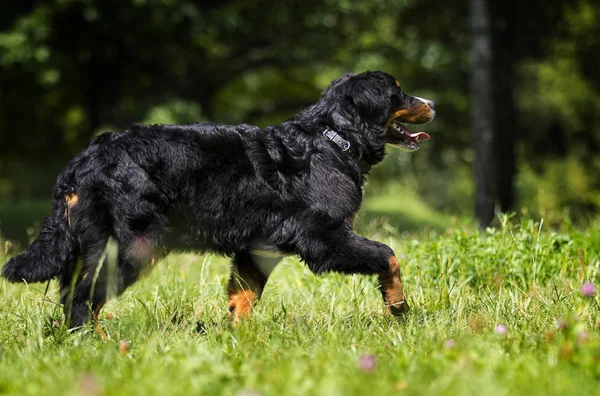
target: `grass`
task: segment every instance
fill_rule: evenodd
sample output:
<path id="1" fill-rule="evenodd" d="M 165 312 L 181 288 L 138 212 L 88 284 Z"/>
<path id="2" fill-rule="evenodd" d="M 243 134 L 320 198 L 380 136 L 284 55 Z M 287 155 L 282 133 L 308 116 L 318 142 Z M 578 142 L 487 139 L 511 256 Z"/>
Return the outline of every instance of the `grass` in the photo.
<path id="1" fill-rule="evenodd" d="M 360 230 L 368 231 L 365 225 L 373 226 L 369 223 L 379 221 L 381 226 L 391 225 L 394 229 L 403 231 L 416 232 L 424 229 L 437 230 L 443 230 L 449 227 L 460 224 L 467 223 L 467 221 L 453 216 L 449 216 L 435 210 L 425 202 L 411 187 L 400 184 L 393 184 L 383 191 L 378 191 L 372 195 L 368 194 L 362 207 L 358 225 Z"/>
<path id="2" fill-rule="evenodd" d="M 55 284 L 10 285 L 0 280 L 0 394 L 41 394 L 53 389 L 67 395 L 221 394 L 254 395 L 338 394 L 477 395 L 500 395 L 597 394 L 600 376 L 600 341 L 598 296 L 586 297 L 579 290 L 584 281 L 600 281 L 600 222 L 583 231 L 567 227 L 558 233 L 530 220 L 516 224 L 505 217 L 500 228 L 481 233 L 466 226 L 415 234 L 397 233 L 393 227 L 365 226 L 365 233 L 393 247 L 400 261 L 412 311 L 401 321 L 385 317 L 374 277 L 328 275 L 316 278 L 294 258 L 285 259 L 273 274 L 252 319 L 232 329 L 226 318 L 225 286 L 228 273 L 227 259 L 189 254 L 170 255 L 157 269 L 103 309 L 100 320 L 111 340 L 103 341 L 91 327 L 70 335 L 64 328 Z M 360 361 L 375 359 L 374 368 Z"/>

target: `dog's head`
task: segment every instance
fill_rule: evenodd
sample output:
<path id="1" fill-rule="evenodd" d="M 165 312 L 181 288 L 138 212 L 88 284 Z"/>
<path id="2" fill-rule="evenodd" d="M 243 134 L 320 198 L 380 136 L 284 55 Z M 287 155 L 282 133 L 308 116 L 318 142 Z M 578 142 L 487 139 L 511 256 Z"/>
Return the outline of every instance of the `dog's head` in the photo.
<path id="1" fill-rule="evenodd" d="M 436 113 L 434 102 L 423 98 L 408 95 L 402 91 L 399 81 L 392 76 L 382 72 L 367 72 L 356 75 L 350 73 L 333 82 L 324 93 L 324 98 L 331 98 L 342 104 L 340 114 L 334 117 L 333 122 L 344 127 L 343 123 L 349 121 L 354 125 L 366 125 L 369 130 L 383 131 L 383 139 L 389 144 L 407 151 L 414 151 L 418 149 L 421 141 L 427 140 L 431 137 L 425 132 L 411 132 L 404 124 L 424 124 L 434 119 Z"/>

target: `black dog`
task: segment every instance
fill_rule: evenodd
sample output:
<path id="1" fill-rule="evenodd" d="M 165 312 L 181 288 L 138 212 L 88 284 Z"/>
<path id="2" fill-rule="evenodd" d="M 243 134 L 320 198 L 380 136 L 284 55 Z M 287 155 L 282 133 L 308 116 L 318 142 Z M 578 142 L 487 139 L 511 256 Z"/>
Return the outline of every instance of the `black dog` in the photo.
<path id="1" fill-rule="evenodd" d="M 333 271 L 344 273 L 378 274 L 382 293 L 389 313 L 399 315 L 408 309 L 403 290 L 398 263 L 391 248 L 353 233 L 353 217 L 360 207 L 365 176 L 371 167 L 383 160 L 387 143 L 412 151 L 418 149 L 419 141 L 430 138 L 425 132 L 412 133 L 399 122 L 417 124 L 431 121 L 435 117 L 434 102 L 404 94 L 395 78 L 382 72 L 367 72 L 357 75 L 349 74 L 333 82 L 317 102 L 280 125 L 263 129 L 248 125 L 229 126 L 208 124 L 137 126 L 124 133 L 104 133 L 73 160 L 59 176 L 53 191 L 53 210 L 43 223 L 39 236 L 25 252 L 9 261 L 1 273 L 9 281 L 39 282 L 59 277 L 67 322 L 72 328 L 85 324 L 93 312 L 94 322 L 112 287 L 117 295 L 135 282 L 149 263 L 154 263 L 167 248 L 215 252 L 233 257 L 233 271 L 228 288 L 230 314 L 236 321 L 249 314 L 252 304 L 259 298 L 269 274 L 282 255 L 298 254 L 314 273 Z M 115 245 L 112 270 L 109 262 L 111 245 Z"/>

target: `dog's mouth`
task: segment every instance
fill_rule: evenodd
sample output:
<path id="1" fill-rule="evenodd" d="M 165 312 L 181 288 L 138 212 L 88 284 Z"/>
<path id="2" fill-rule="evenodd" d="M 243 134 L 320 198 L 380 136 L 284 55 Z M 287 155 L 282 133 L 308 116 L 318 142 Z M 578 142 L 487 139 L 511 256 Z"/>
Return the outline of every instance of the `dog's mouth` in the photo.
<path id="1" fill-rule="evenodd" d="M 420 142 L 425 141 L 430 139 L 430 135 L 424 132 L 417 132 L 415 133 L 411 131 L 398 121 L 394 120 L 388 123 L 387 143 L 405 151 L 417 151 L 420 147 Z"/>

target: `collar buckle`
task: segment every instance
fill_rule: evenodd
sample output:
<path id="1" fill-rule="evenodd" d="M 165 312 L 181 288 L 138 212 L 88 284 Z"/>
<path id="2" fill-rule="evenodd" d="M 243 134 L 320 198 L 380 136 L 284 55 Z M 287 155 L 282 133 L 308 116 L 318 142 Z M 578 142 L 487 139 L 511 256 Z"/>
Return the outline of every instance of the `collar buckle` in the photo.
<path id="1" fill-rule="evenodd" d="M 342 151 L 347 151 L 349 150 L 351 145 L 349 141 L 344 139 L 335 132 L 330 130 L 327 128 L 323 131 L 323 135 L 328 139 L 338 145 Z"/>

